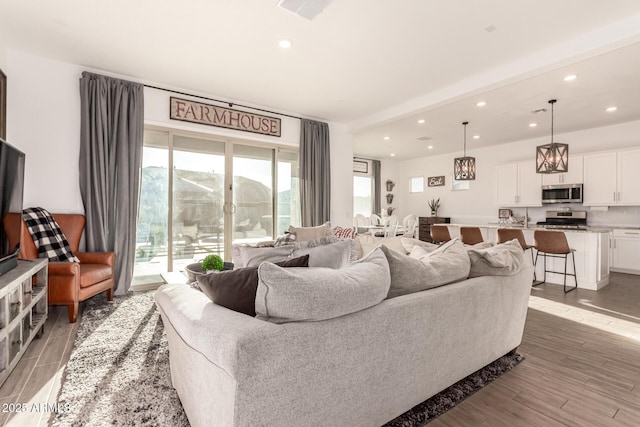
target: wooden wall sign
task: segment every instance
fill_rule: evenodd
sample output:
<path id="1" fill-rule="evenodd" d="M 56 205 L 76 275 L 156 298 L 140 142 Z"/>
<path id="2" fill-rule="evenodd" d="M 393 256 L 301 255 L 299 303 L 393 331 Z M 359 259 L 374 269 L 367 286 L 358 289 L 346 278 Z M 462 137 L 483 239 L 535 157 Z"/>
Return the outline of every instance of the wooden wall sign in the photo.
<path id="1" fill-rule="evenodd" d="M 428 187 L 443 186 L 445 185 L 445 176 L 437 176 L 433 177 L 428 177 Z"/>
<path id="2" fill-rule="evenodd" d="M 281 136 L 281 119 L 212 105 L 171 97 L 170 100 L 170 119 L 208 125 L 225 128 L 279 137 Z"/>

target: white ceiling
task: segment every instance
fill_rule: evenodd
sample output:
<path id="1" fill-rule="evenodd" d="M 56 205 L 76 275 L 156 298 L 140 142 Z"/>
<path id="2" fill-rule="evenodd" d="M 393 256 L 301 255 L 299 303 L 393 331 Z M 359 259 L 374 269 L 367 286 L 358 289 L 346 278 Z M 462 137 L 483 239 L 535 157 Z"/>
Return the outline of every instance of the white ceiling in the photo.
<path id="1" fill-rule="evenodd" d="M 545 101 L 556 96 L 556 132 L 561 132 L 640 118 L 640 0 L 480 0 L 405 0 L 398 2 L 375 0 L 334 0 L 311 21 L 276 7 L 277 0 L 190 0 L 179 2 L 163 0 L 60 0 L 0 1 L 0 45 L 196 93 L 219 95 L 237 103 L 249 103 L 318 119 L 346 123 L 355 134 L 354 153 L 383 159 L 394 151 L 398 159 L 459 150 L 462 144 L 462 120 L 469 120 L 468 148 L 549 134 L 548 114 L 534 118 L 540 125 L 534 130 L 527 127 L 534 109 L 548 107 Z M 415 138 L 429 136 L 435 148 L 428 152 Z M 281 50 L 277 42 L 285 37 L 294 43 L 291 49 Z M 605 115 L 602 110 L 612 102 L 618 106 L 617 113 Z M 569 72 L 579 75 L 571 84 L 561 80 Z M 488 103 L 482 110 L 474 106 L 481 98 Z M 470 138 L 475 132 L 482 136 L 478 141 Z M 417 127 L 418 116 L 427 122 Z"/>

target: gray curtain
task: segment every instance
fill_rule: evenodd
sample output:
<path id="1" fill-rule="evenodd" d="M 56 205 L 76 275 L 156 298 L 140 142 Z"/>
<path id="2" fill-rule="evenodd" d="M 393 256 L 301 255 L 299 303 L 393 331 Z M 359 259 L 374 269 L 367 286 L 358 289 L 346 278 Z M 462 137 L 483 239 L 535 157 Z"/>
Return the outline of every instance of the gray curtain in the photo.
<path id="1" fill-rule="evenodd" d="M 86 72 L 83 72 L 80 82 L 81 108 L 81 140 L 79 164 L 81 193 L 85 210 L 86 221 L 85 240 L 87 251 L 111 251 L 116 253 L 115 294 L 122 295 L 128 291 L 132 279 L 135 255 L 136 227 L 144 125 L 143 85 Z"/>
<path id="2" fill-rule="evenodd" d="M 302 226 L 315 226 L 320 225 L 330 220 L 330 149 L 329 128 L 327 123 L 318 122 L 306 119 L 301 119 L 301 130 L 300 149 L 299 153 L 301 206 Z"/>
<path id="3" fill-rule="evenodd" d="M 381 211 L 381 162 L 378 160 L 372 160 L 372 173 L 373 177 L 374 189 L 372 200 L 372 213 L 380 215 Z"/>

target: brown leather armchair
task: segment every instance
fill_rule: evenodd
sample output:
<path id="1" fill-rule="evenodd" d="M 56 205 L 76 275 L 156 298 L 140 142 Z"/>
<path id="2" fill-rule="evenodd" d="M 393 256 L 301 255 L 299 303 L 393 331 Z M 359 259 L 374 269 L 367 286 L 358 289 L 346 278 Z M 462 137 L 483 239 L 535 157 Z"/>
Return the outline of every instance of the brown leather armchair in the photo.
<path id="1" fill-rule="evenodd" d="M 84 230 L 86 220 L 84 215 L 78 214 L 52 214 L 68 241 L 71 249 L 76 256 L 80 259 L 80 263 L 64 262 L 50 262 L 48 266 L 48 305 L 68 305 L 69 323 L 75 323 L 77 319 L 79 302 L 105 291 L 108 302 L 113 300 L 115 262 L 115 252 L 79 252 L 80 239 Z M 19 232 L 22 236 L 20 252 L 20 259 L 33 259 L 38 258 L 38 251 L 28 230 L 19 213 L 7 213 L 3 219 L 3 223 L 8 237 L 10 247 L 14 247 L 18 242 Z"/>

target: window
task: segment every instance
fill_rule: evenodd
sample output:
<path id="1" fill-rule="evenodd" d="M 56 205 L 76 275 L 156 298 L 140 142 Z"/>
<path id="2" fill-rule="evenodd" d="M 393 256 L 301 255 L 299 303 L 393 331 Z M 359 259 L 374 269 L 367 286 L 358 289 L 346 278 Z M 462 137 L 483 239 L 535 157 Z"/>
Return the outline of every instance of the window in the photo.
<path id="1" fill-rule="evenodd" d="M 372 214 L 373 179 L 369 176 L 356 176 L 353 177 L 353 212 L 354 216 L 357 214 L 361 214 L 367 217 Z"/>
<path id="2" fill-rule="evenodd" d="M 300 206 L 298 160 L 298 152 L 288 147 L 277 147 L 238 140 L 225 140 L 208 135 L 159 129 L 145 129 L 144 140 L 134 276 L 138 284 L 158 282 L 160 273 L 183 270 L 187 265 L 201 260 L 206 254 L 218 254 L 227 260 L 231 260 L 231 245 L 237 243 L 254 243 L 272 239 L 291 226 L 300 226 Z"/>
<path id="3" fill-rule="evenodd" d="M 410 193 L 413 193 L 424 192 L 424 177 L 414 177 L 410 178 Z"/>

